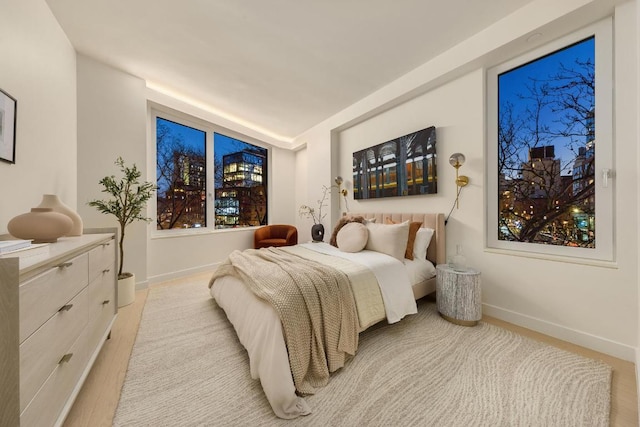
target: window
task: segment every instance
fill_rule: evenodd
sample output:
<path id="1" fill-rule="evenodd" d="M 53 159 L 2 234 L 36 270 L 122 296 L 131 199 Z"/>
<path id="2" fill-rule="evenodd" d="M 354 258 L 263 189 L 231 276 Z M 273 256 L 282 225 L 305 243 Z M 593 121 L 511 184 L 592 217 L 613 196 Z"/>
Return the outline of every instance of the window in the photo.
<path id="1" fill-rule="evenodd" d="M 156 144 L 156 169 L 158 190 L 156 200 L 157 230 L 205 228 L 230 228 L 267 225 L 267 165 L 268 153 L 267 149 L 231 136 L 231 132 L 220 133 L 216 126 L 176 114 L 152 111 L 152 119 L 155 126 Z"/>
<path id="2" fill-rule="evenodd" d="M 216 228 L 225 228 L 243 226 L 258 226 L 267 224 L 267 192 L 266 181 L 267 159 L 267 150 L 262 148 L 219 133 L 214 133 L 215 173 L 215 190 L 216 194 L 215 209 L 215 220 Z"/>
<path id="3" fill-rule="evenodd" d="M 613 260 L 612 237 L 613 233 L 612 190 L 608 172 L 612 169 L 612 57 L 611 24 L 608 20 L 487 71 L 488 104 L 487 197 L 488 202 L 487 233 L 487 247 L 602 260 Z"/>
<path id="4" fill-rule="evenodd" d="M 158 117 L 156 121 L 156 140 L 157 200 L 157 229 L 196 228 L 206 226 L 206 158 L 205 154 L 206 144 L 206 132 Z"/>

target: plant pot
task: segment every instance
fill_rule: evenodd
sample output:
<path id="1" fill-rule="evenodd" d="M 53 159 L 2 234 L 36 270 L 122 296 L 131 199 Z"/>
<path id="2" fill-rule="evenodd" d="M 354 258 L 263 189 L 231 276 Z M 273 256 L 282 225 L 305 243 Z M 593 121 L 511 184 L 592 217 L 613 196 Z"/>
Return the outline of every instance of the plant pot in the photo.
<path id="1" fill-rule="evenodd" d="M 319 242 L 323 241 L 324 235 L 324 226 L 321 224 L 314 224 L 312 227 L 311 232 L 312 238 L 314 242 Z"/>
<path id="2" fill-rule="evenodd" d="M 122 307 L 130 304 L 134 302 L 135 298 L 135 275 L 131 273 L 125 273 L 122 275 L 130 275 L 118 280 L 118 307 Z"/>

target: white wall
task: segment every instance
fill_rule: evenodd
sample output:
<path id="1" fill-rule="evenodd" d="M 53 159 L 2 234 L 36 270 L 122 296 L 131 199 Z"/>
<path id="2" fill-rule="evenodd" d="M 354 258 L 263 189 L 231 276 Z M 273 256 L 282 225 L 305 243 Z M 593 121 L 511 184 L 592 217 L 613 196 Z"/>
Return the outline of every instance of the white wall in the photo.
<path id="1" fill-rule="evenodd" d="M 296 180 L 296 153 L 291 150 L 274 147 L 271 150 L 270 178 L 269 221 L 272 224 L 291 224 L 295 223 L 296 211 L 295 202 Z"/>
<path id="2" fill-rule="evenodd" d="M 484 313 L 629 360 L 634 360 L 638 337 L 638 241 L 624 236 L 638 236 L 637 123 L 637 71 L 636 2 L 627 2 L 618 6 L 615 17 L 616 88 L 615 103 L 616 227 L 617 265 L 611 268 L 505 255 L 487 251 L 484 246 L 484 97 L 484 69 L 535 47 L 524 42 L 532 31 L 542 31 L 541 43 L 553 39 L 566 32 L 593 22 L 605 15 L 604 10 L 575 4 L 561 3 L 568 8 L 562 11 L 552 8 L 544 1 L 536 1 L 522 14 L 515 14 L 317 126 L 296 140 L 306 145 L 308 188 L 297 202 L 302 203 L 313 200 L 318 191 L 317 176 L 328 180 L 333 175 L 351 176 L 352 152 L 431 125 L 437 127 L 438 177 L 438 195 L 412 196 L 398 199 L 350 202 L 351 211 L 449 211 L 455 197 L 454 170 L 447 161 L 449 155 L 459 150 L 467 156 L 467 162 L 461 171 L 470 178 L 471 184 L 463 189 L 459 210 L 455 210 L 447 226 L 447 246 L 449 255 L 462 242 L 468 263 L 482 270 Z"/>
<path id="3" fill-rule="evenodd" d="M 146 125 L 146 86 L 143 80 L 123 72 L 78 53 L 77 61 L 78 107 L 78 211 L 83 218 L 86 227 L 118 227 L 115 217 L 100 213 L 95 209 L 86 205 L 90 200 L 107 198 L 99 184 L 100 179 L 108 175 L 121 176 L 120 171 L 114 163 L 118 156 L 122 157 L 128 166 L 135 164 L 143 172 L 143 178 L 147 176 Z M 123 271 L 135 273 L 137 285 L 147 283 L 147 223 L 140 221 L 127 226 L 125 237 L 124 260 Z"/>
<path id="4" fill-rule="evenodd" d="M 317 201 L 321 199 L 323 185 L 328 187 L 333 184 L 333 178 L 338 175 L 332 167 L 331 144 L 330 138 L 326 139 L 329 131 L 321 127 L 307 132 L 301 140 L 301 144 L 312 142 L 296 153 L 296 176 L 297 180 L 296 197 L 296 213 L 299 206 L 304 204 L 316 208 L 318 205 Z M 312 240 L 310 230 L 313 224 L 311 219 L 296 216 L 295 223 L 299 233 L 299 240 L 303 242 Z M 325 228 L 325 235 L 331 231 L 331 225 L 336 222 L 338 213 L 330 211 L 327 216 L 322 222 Z"/>
<path id="5" fill-rule="evenodd" d="M 353 193 L 349 192 L 349 208 L 355 212 L 379 212 L 388 210 L 391 204 L 394 211 L 415 212 L 428 211 L 449 213 L 455 198 L 455 169 L 449 166 L 448 157 L 455 152 L 462 152 L 467 160 L 460 173 L 469 177 L 470 182 L 461 194 L 460 209 L 453 211 L 447 231 L 449 244 L 468 240 L 482 243 L 482 231 L 462 229 L 464 223 L 478 216 L 477 207 L 482 204 L 483 195 L 482 191 L 483 173 L 482 161 L 483 145 L 482 131 L 483 127 L 482 113 L 483 107 L 483 70 L 478 70 L 357 125 L 340 132 L 336 153 L 339 159 L 338 173 L 349 181 L 352 191 L 352 154 L 356 151 L 435 125 L 436 129 L 436 141 L 438 184 L 438 194 L 401 197 L 389 199 L 353 200 Z M 464 96 L 464 102 L 459 101 Z M 464 231 L 464 235 L 457 235 Z"/>
<path id="6" fill-rule="evenodd" d="M 308 181 L 307 168 L 308 160 L 306 147 L 295 152 L 295 174 L 294 178 L 295 184 L 295 191 L 294 195 L 296 201 L 301 201 L 307 199 L 307 189 L 310 188 Z M 297 214 L 298 205 L 295 205 L 296 217 L 292 223 L 295 224 L 298 230 L 298 234 L 299 242 L 311 241 L 311 227 L 314 223 L 309 220 L 302 220 Z"/>
<path id="7" fill-rule="evenodd" d="M 56 194 L 71 208 L 76 208 L 76 91 L 75 52 L 44 0 L 0 0 L 0 57 L 2 61 L 0 68 L 0 88 L 17 100 L 16 164 L 0 162 L 0 186 L 2 195 L 0 209 L 0 234 L 8 233 L 6 226 L 10 219 L 29 210 L 40 203 L 43 194 Z"/>
<path id="8" fill-rule="evenodd" d="M 143 179 L 155 180 L 154 136 L 149 134 L 148 127 L 147 99 L 152 100 L 217 124 L 217 117 L 192 105 L 148 91 L 145 81 L 83 55 L 78 55 L 78 209 L 88 227 L 116 226 L 115 218 L 104 215 L 85 204 L 90 200 L 102 197 L 98 181 L 106 175 L 119 173 L 113 162 L 121 155 L 127 164 L 135 163 L 143 173 Z M 154 231 L 156 225 L 154 221 L 147 225 L 143 221 L 128 226 L 125 242 L 125 270 L 136 274 L 136 287 L 141 288 L 148 284 L 214 268 L 232 250 L 253 247 L 253 229 L 219 231 L 185 235 L 158 236 Z M 295 152 L 273 146 L 270 151 L 269 223 L 292 223 L 294 219 L 294 183 L 292 178 L 295 167 Z"/>

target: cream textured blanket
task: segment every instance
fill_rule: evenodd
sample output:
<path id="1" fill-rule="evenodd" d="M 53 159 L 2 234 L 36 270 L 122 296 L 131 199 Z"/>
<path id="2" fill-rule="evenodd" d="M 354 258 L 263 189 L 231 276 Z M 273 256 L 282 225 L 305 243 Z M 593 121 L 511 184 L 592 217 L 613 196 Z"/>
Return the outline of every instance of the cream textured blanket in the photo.
<path id="1" fill-rule="evenodd" d="M 210 287 L 216 278 L 229 275 L 240 278 L 257 296 L 269 302 L 274 308 L 280 317 L 288 350 L 290 367 L 296 388 L 301 394 L 314 394 L 315 388 L 325 386 L 329 380 L 329 374 L 344 366 L 347 355 L 354 355 L 358 345 L 358 330 L 359 326 L 354 299 L 348 277 L 341 271 L 276 248 L 265 248 L 258 250 L 234 251 L 224 263 L 218 267 L 210 282 Z"/>

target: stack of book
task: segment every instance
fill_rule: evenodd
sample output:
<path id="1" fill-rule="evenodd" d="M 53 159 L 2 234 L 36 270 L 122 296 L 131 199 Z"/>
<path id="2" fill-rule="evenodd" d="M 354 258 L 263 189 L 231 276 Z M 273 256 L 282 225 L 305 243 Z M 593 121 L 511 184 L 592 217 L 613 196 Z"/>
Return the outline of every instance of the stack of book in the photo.
<path id="1" fill-rule="evenodd" d="M 0 254 L 3 254 L 17 250 L 25 248 L 30 247 L 31 243 L 31 240 L 7 240 L 5 241 L 0 241 Z"/>
<path id="2" fill-rule="evenodd" d="M 48 244 L 33 244 L 31 240 L 0 240 L 0 257 L 27 257 L 40 255 L 48 253 Z"/>

